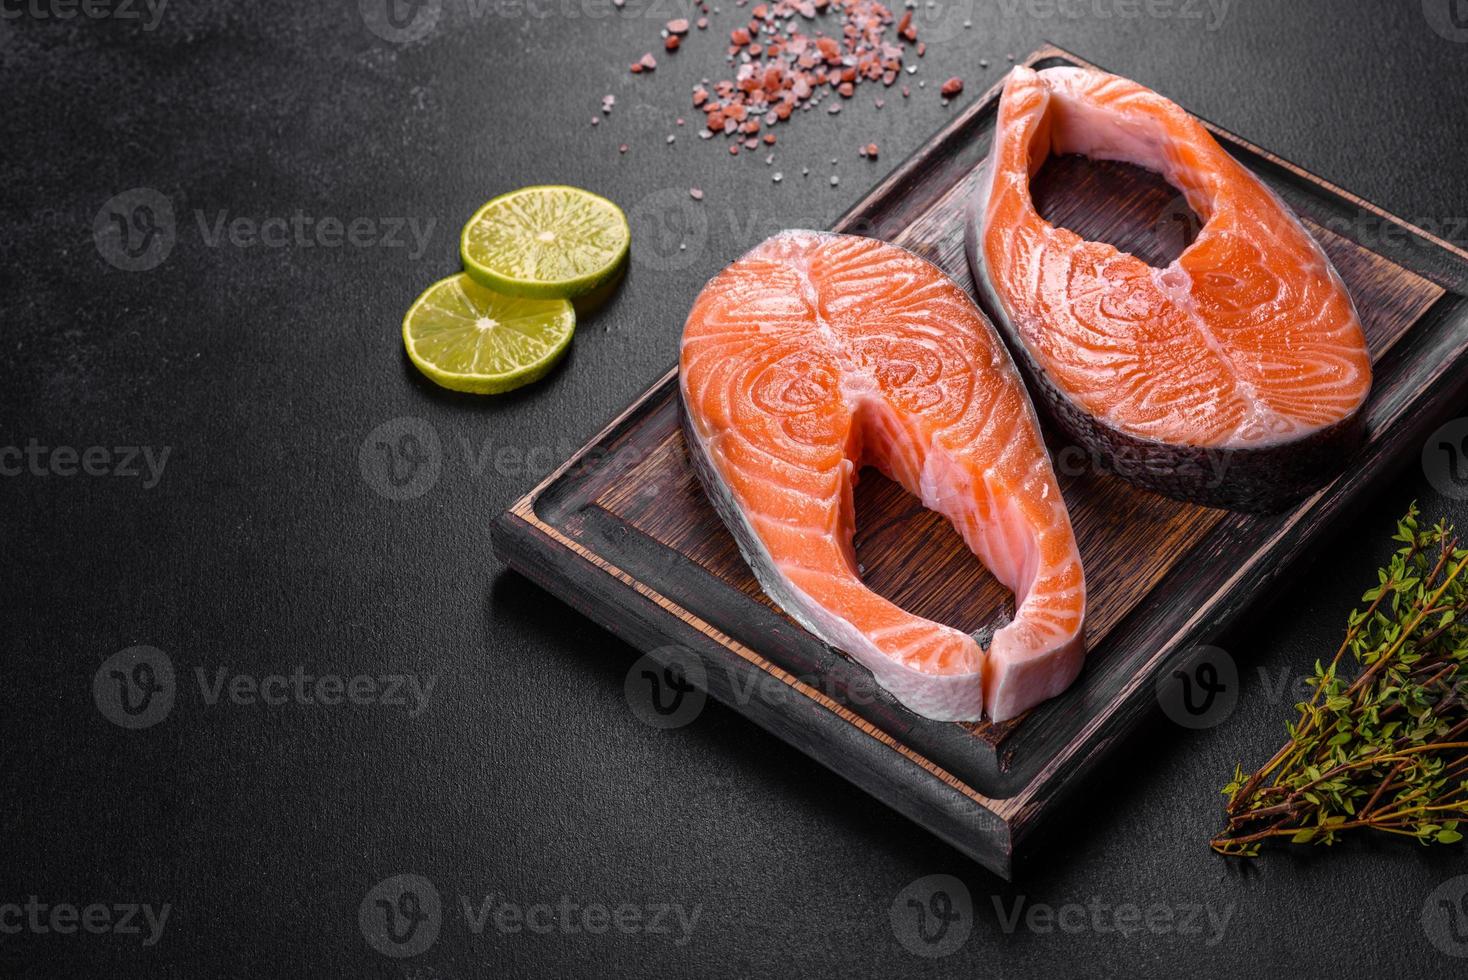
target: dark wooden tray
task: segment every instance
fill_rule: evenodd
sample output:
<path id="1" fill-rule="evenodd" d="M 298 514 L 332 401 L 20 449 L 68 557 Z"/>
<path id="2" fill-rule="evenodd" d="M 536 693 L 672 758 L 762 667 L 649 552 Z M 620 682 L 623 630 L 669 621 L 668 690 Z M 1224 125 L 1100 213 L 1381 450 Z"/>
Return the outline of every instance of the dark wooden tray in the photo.
<path id="1" fill-rule="evenodd" d="M 1286 515 L 1248 516 L 1182 504 L 1149 493 L 1056 453 L 1089 584 L 1087 667 L 1069 692 L 1005 725 L 938 723 L 911 714 L 874 686 L 866 672 L 795 625 L 764 597 L 697 485 L 679 432 L 676 372 L 672 370 L 562 467 L 500 517 L 494 530 L 495 550 L 508 564 L 663 663 L 698 664 L 684 672 L 710 693 L 1006 878 L 1044 813 L 1074 788 L 1089 766 L 1155 708 L 1155 679 L 1225 628 L 1345 512 L 1417 454 L 1427 433 L 1461 404 L 1468 389 L 1468 254 L 1216 127 L 1211 127 L 1225 147 L 1278 191 L 1322 242 L 1356 299 L 1376 363 L 1367 445 L 1342 477 Z M 873 471 L 866 471 L 857 491 L 858 555 L 872 588 L 916 613 L 972 632 L 1012 612 L 1012 599 L 986 572 L 945 521 Z M 994 126 L 997 86 L 963 112 L 838 222 L 835 229 L 888 239 L 925 255 L 971 290 L 960 221 Z M 1188 235 L 1188 213 L 1167 183 L 1137 168 L 1058 160 L 1036 176 L 1035 195 L 1048 219 L 1145 256 L 1170 242 L 1179 252 Z M 1087 62 L 1049 46 L 1025 59 L 1035 67 Z"/>

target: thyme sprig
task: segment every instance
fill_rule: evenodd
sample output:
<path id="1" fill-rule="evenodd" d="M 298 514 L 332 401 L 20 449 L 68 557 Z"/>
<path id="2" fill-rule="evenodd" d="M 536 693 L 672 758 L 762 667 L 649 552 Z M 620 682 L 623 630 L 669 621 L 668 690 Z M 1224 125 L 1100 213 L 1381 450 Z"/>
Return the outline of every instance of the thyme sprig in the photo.
<path id="1" fill-rule="evenodd" d="M 1425 530 L 1418 526 L 1418 507 L 1413 503 L 1392 539 L 1402 544 L 1362 599 L 1365 605 L 1350 614 L 1345 638 L 1328 665 L 1317 661 L 1308 684 L 1313 696 L 1297 705 L 1298 718 L 1287 726 L 1288 740 L 1261 769 L 1247 776 L 1240 765 L 1225 788 L 1227 825 L 1210 843 L 1220 854 L 1255 857 L 1265 842 L 1278 838 L 1297 844 L 1331 844 L 1350 831 L 1371 830 L 1411 837 L 1425 844 L 1461 841 L 1459 821 L 1468 817 L 1468 586 L 1468 549 L 1461 548 L 1451 526 L 1441 522 Z M 1356 677 L 1343 676 L 1354 662 Z"/>

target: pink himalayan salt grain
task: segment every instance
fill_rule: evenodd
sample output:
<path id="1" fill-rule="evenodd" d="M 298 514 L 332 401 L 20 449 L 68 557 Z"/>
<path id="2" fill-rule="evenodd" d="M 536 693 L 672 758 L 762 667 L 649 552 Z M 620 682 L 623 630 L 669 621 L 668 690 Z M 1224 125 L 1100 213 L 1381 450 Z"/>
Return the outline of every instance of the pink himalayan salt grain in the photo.
<path id="1" fill-rule="evenodd" d="M 735 136 L 733 152 L 763 125 L 770 126 L 789 120 L 796 109 L 807 109 L 829 93 L 851 99 L 857 85 L 874 80 L 892 86 L 904 66 L 908 45 L 927 47 L 919 41 L 911 9 L 897 21 L 890 8 L 877 0 L 763 0 L 749 8 L 749 21 L 730 30 L 727 54 L 734 76 L 693 88 L 693 106 L 704 111 L 707 134 Z M 806 22 L 827 12 L 836 23 L 821 23 L 821 29 L 806 34 Z M 666 24 L 667 40 L 677 38 L 684 26 L 677 19 Z M 634 74 L 654 70 L 644 59 Z M 840 101 L 828 104 L 827 113 L 840 112 Z M 708 17 L 698 17 L 697 28 L 707 28 Z M 697 2 L 696 7 L 707 14 L 707 4 Z M 746 113 L 757 123 L 751 127 L 746 121 Z M 895 27 L 896 39 L 888 31 Z"/>

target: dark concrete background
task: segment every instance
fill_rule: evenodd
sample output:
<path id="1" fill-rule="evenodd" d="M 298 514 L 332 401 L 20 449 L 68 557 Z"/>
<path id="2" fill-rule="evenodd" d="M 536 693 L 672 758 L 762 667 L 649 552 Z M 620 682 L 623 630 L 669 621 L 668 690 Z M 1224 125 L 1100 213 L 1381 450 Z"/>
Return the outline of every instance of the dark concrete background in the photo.
<path id="1" fill-rule="evenodd" d="M 1272 976 L 1461 975 L 1465 963 L 1436 949 L 1420 919 L 1433 888 L 1468 869 L 1462 850 L 1368 842 L 1230 866 L 1206 850 L 1226 773 L 1276 746 L 1291 698 L 1278 681 L 1336 646 L 1346 613 L 1384 554 L 1391 521 L 1416 496 L 1428 512 L 1468 521 L 1468 506 L 1441 497 L 1415 464 L 1261 613 L 1224 641 L 1242 668 L 1242 697 L 1225 723 L 1196 733 L 1159 720 L 1100 771 L 1024 878 L 1009 886 L 717 704 L 674 732 L 643 725 L 622 696 L 633 651 L 499 565 L 488 549 L 492 517 L 665 370 L 692 295 L 720 265 L 779 226 L 825 226 L 950 116 L 933 89 L 950 74 L 967 78 L 966 104 L 1016 56 L 1049 39 L 1170 95 L 1192 110 L 1404 216 L 1468 238 L 1453 217 L 1468 214 L 1468 43 L 1449 25 L 1449 2 L 1240 2 L 1217 5 L 976 0 L 970 28 L 932 39 L 910 101 L 866 86 L 838 117 L 815 111 L 782 130 L 774 167 L 673 126 L 693 81 L 722 67 L 717 37 L 735 23 L 732 3 L 650 78 L 626 72 L 677 7 L 630 0 L 619 14 L 597 0 L 550 0 L 535 10 L 447 0 L 427 35 L 400 45 L 370 32 L 357 2 L 168 3 L 157 17 L 58 20 L 67 0 L 0 3 L 0 348 L 0 447 L 100 447 L 169 450 L 162 477 L 23 475 L 0 478 L 5 683 L 0 718 L 0 927 L 6 902 L 169 904 L 163 936 L 0 932 L 0 972 L 20 976 L 684 976 L 709 975 Z M 402 357 L 398 319 L 423 286 L 457 269 L 456 229 L 484 199 L 523 184 L 585 185 L 619 201 L 634 218 L 634 266 L 617 299 L 581 326 L 566 366 L 523 393 L 488 400 L 450 395 L 424 382 Z M 195 676 L 432 674 L 427 706 L 210 703 Z M 459 903 L 501 902 L 699 909 L 692 935 L 472 932 Z M 412 960 L 382 957 L 359 930 L 358 909 L 378 881 L 402 872 L 431 879 L 445 904 L 438 941 Z M 176 702 L 163 722 L 135 732 L 110 723 L 94 702 L 92 680 L 108 656 L 140 643 L 163 650 L 177 674 Z M 947 959 L 916 958 L 889 926 L 889 906 L 912 881 L 939 872 L 959 877 L 973 897 L 972 935 Z M 392 501 L 362 475 L 358 455 L 373 428 L 400 418 L 422 419 L 440 439 L 440 473 L 421 497 Z M 1019 896 L 1031 903 L 1212 909 L 1228 926 L 1187 936 L 1070 914 L 1068 932 L 1003 927 Z M 152 271 L 121 271 L 93 224 L 109 198 L 140 187 L 174 211 L 174 231 L 142 258 Z M 296 216 L 363 222 L 355 244 L 215 237 L 216 224 Z M 392 217 L 432 224 L 423 247 L 379 241 Z M 605 92 L 619 103 L 598 128 L 589 125 Z M 701 209 L 681 208 L 692 184 L 707 191 Z M 878 164 L 854 154 L 867 140 L 882 146 Z"/>

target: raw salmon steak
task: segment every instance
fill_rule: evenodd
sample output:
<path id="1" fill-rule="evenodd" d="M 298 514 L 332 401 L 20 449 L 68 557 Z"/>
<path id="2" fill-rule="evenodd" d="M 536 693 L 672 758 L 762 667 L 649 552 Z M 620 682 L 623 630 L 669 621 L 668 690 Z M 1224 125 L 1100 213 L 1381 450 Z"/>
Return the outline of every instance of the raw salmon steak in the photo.
<path id="1" fill-rule="evenodd" d="M 1068 435 L 1123 477 L 1176 498 L 1239 510 L 1275 511 L 1310 493 L 1332 477 L 1364 437 L 1364 406 L 1371 384 L 1371 365 L 1362 328 L 1351 298 L 1323 251 L 1279 198 L 1220 147 L 1204 126 L 1177 105 L 1134 82 L 1095 70 L 1014 68 L 1003 87 L 992 151 L 969 217 L 966 238 L 973 275 L 1037 395 Z M 1203 224 L 1192 244 L 1164 269 L 1049 223 L 1036 211 L 1029 182 L 1050 154 L 1072 154 L 1139 165 L 1159 173 L 1179 190 Z"/>
<path id="2" fill-rule="evenodd" d="M 766 593 L 805 628 L 869 669 L 883 687 L 914 712 L 938 720 L 1009 719 L 1067 688 L 1082 666 L 1085 584 L 1077 546 L 1031 404 L 1004 346 L 970 297 L 936 266 L 896 246 L 858 237 L 789 230 L 768 239 L 709 281 L 688 316 L 681 346 L 680 381 L 688 448 L 705 489 Z M 986 650 L 969 634 L 906 612 L 864 585 L 853 548 L 853 487 L 862 466 L 871 464 L 952 522 L 968 546 L 1016 599 L 1015 618 L 995 632 Z"/>

